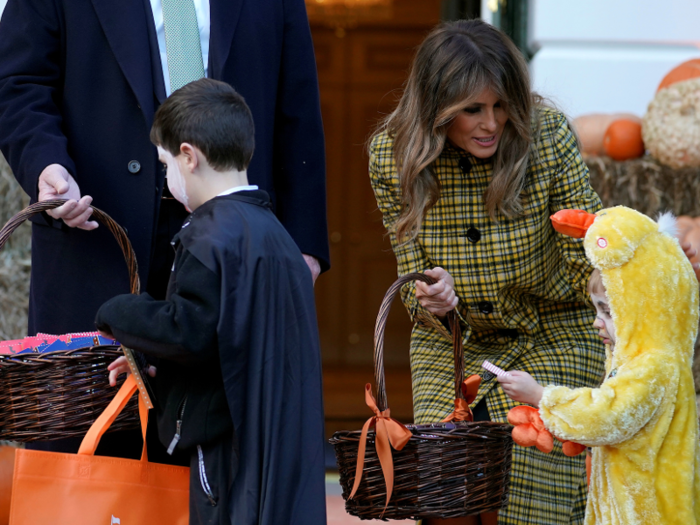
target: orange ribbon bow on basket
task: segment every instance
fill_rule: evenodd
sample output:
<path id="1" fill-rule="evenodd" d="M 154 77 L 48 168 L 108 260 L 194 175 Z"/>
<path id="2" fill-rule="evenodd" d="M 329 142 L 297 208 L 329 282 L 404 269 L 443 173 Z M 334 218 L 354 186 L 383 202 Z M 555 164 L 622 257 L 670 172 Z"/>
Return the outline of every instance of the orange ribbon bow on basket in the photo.
<path id="1" fill-rule="evenodd" d="M 463 421 L 473 421 L 473 414 L 469 406 L 473 402 L 477 395 L 481 380 L 480 376 L 476 374 L 472 375 L 463 382 L 461 386 L 461 391 L 464 398 L 456 397 L 454 401 L 455 409 L 451 414 L 440 422 Z"/>
<path id="2" fill-rule="evenodd" d="M 362 429 L 358 452 L 356 473 L 353 488 L 349 498 L 353 498 L 360 485 L 363 471 L 368 430 L 375 426 L 375 446 L 386 484 L 387 491 L 385 511 L 392 494 L 394 478 L 393 458 L 391 451 L 391 446 L 396 450 L 402 450 L 412 435 L 411 431 L 398 421 L 390 417 L 390 408 L 380 412 L 373 394 L 371 384 L 367 383 L 365 387 L 365 397 L 366 403 L 376 415 L 366 421 Z"/>
<path id="3" fill-rule="evenodd" d="M 513 425 L 512 437 L 514 442 L 521 446 L 528 447 L 535 445 L 541 452 L 548 453 L 552 451 L 553 447 L 553 435 L 548 431 L 539 415 L 539 411 L 533 407 L 525 405 L 523 405 L 512 408 L 507 415 L 507 421 Z M 562 447 L 563 453 L 567 456 L 576 456 L 585 450 L 585 446 L 577 443 L 556 438 L 562 443 Z"/>

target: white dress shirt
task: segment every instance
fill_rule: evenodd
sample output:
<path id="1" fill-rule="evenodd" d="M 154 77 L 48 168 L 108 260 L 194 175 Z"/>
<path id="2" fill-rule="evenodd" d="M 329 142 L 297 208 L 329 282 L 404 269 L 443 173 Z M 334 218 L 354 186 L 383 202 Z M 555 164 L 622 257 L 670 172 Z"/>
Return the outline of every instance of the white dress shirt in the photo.
<path id="1" fill-rule="evenodd" d="M 162 68 L 166 94 L 168 97 L 171 93 L 166 48 L 165 31 L 163 19 L 162 4 L 162 0 L 150 0 L 150 2 L 153 13 Z M 209 0 L 193 0 L 199 29 L 204 70 L 205 77 L 208 76 L 208 63 L 210 31 L 210 9 Z"/>
<path id="2" fill-rule="evenodd" d="M 258 190 L 258 185 L 245 185 L 241 186 L 237 186 L 224 191 L 216 196 L 224 196 L 228 195 L 242 191 L 253 191 Z"/>

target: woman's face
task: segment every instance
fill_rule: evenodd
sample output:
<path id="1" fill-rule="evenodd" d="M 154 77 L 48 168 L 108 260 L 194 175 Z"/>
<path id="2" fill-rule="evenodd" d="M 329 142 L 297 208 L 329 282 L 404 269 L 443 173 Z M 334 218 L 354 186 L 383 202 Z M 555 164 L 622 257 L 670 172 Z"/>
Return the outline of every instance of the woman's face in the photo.
<path id="1" fill-rule="evenodd" d="M 451 143 L 478 158 L 487 159 L 495 154 L 505 125 L 508 119 L 504 104 L 495 94 L 492 90 L 487 88 L 482 91 L 479 96 L 459 113 L 448 127 L 447 138 Z"/>

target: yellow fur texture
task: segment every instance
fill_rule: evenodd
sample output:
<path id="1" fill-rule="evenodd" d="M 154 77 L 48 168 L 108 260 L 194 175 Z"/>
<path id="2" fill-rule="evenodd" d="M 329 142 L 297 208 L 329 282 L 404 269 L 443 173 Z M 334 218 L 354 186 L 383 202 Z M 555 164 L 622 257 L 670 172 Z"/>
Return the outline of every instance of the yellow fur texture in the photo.
<path id="1" fill-rule="evenodd" d="M 586 253 L 593 265 L 601 271 L 616 332 L 616 343 L 612 352 L 607 348 L 606 378 L 600 387 L 571 389 L 560 386 L 546 386 L 540 405 L 540 414 L 547 428 L 557 437 L 594 447 L 585 525 L 636 525 L 657 524 L 700 525 L 700 449 L 698 439 L 698 421 L 691 364 L 698 323 L 698 282 L 689 262 L 673 235 L 659 231 L 659 225 L 648 217 L 628 208 L 619 206 L 600 211 L 584 238 Z"/>

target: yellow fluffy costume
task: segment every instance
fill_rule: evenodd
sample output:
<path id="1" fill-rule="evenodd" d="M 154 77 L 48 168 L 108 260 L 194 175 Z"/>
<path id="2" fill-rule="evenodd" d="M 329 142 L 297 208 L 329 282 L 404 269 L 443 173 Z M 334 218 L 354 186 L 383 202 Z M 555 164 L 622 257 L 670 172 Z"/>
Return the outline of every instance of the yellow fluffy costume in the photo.
<path id="1" fill-rule="evenodd" d="M 606 348 L 606 378 L 600 387 L 572 389 L 547 385 L 540 403 L 540 416 L 547 428 L 557 437 L 593 447 L 591 475 L 585 524 L 626 525 L 659 524 L 700 525 L 700 454 L 695 396 L 691 365 L 698 324 L 698 282 L 690 263 L 673 235 L 675 220 L 668 215 L 657 222 L 629 208 L 619 206 L 600 211 L 596 215 L 569 221 L 571 216 L 553 220 L 556 230 L 576 236 L 583 236 L 587 257 L 601 272 L 616 333 L 615 349 Z M 574 232 L 577 220 L 584 225 L 578 235 Z"/>

